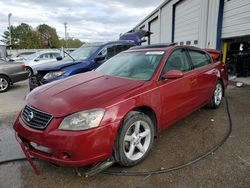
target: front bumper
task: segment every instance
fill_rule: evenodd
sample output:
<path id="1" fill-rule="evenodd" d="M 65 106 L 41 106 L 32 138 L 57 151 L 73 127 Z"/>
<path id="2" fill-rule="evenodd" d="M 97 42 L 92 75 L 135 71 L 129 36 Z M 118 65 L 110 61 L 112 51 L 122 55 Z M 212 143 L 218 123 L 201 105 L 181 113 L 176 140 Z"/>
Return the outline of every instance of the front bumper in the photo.
<path id="1" fill-rule="evenodd" d="M 112 150 L 116 133 L 115 132 L 118 123 L 113 123 L 105 126 L 101 126 L 97 128 L 84 131 L 64 131 L 57 129 L 57 128 L 61 121 L 61 119 L 53 119 L 48 127 L 44 130 L 38 130 L 28 127 L 24 122 L 20 116 L 19 116 L 14 124 L 14 128 L 17 133 L 17 136 L 25 146 L 29 154 L 37 158 L 51 162 L 63 166 L 84 166 L 108 159 L 112 154 Z M 30 142 L 40 145 L 44 148 L 48 148 L 49 152 L 46 152 L 33 147 Z"/>

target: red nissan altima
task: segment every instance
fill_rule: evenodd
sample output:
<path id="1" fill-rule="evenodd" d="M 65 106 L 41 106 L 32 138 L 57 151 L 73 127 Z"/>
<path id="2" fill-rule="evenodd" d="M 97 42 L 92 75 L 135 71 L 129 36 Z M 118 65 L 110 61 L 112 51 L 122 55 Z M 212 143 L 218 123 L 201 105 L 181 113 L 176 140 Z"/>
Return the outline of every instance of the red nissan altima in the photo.
<path id="1" fill-rule="evenodd" d="M 171 45 L 157 45 L 132 48 L 113 57 L 94 71 L 77 75 L 45 85 L 36 89 L 28 95 L 26 105 L 21 112 L 14 125 L 16 135 L 24 150 L 29 155 L 60 165 L 73 166 L 84 166 L 108 159 L 112 157 L 120 164 L 126 166 L 136 165 L 147 157 L 153 145 L 154 137 L 161 131 L 198 109 L 206 105 L 216 108 L 220 105 L 228 82 L 227 70 L 224 64 L 219 61 L 220 52 L 215 50 L 202 50 L 197 47 Z"/>

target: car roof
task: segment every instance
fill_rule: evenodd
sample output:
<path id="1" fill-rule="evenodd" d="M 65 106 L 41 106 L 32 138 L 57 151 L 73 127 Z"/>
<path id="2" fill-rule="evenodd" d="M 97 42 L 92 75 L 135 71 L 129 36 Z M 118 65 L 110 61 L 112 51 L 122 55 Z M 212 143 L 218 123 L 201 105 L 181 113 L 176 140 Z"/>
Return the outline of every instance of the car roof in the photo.
<path id="1" fill-rule="evenodd" d="M 197 50 L 207 52 L 204 50 L 194 46 L 182 45 L 178 45 L 175 43 L 160 43 L 158 44 L 149 45 L 141 46 L 135 46 L 130 48 L 129 51 L 131 50 L 132 51 L 138 51 L 136 50 L 142 51 L 155 50 L 159 50 L 163 51 L 162 50 L 166 51 L 170 49 L 177 48 L 183 48 Z"/>
<path id="2" fill-rule="evenodd" d="M 53 50 L 55 51 L 49 50 L 51 51 L 40 51 L 36 52 L 37 54 L 50 53 L 60 53 L 60 51 L 58 50 Z"/>
<path id="3" fill-rule="evenodd" d="M 136 46 L 129 49 L 148 49 L 163 48 L 168 48 L 172 46 L 176 46 L 176 43 L 162 43 L 158 44 L 149 45 L 141 46 Z"/>

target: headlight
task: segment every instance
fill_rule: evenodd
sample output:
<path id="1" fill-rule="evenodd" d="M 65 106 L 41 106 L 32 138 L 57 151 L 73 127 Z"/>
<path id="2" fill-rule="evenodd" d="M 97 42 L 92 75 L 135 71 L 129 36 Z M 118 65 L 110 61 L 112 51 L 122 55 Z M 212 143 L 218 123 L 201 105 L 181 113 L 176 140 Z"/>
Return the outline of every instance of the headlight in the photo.
<path id="1" fill-rule="evenodd" d="M 47 80 L 55 78 L 60 76 L 64 74 L 66 72 L 64 71 L 56 71 L 54 72 L 50 72 L 46 74 L 43 78 L 43 79 Z"/>
<path id="2" fill-rule="evenodd" d="M 104 110 L 102 109 L 93 109 L 91 110 L 83 111 L 67 116 L 62 122 L 59 127 L 59 129 L 64 130 L 84 130 L 93 128 L 98 127 L 102 119 L 104 114 Z"/>

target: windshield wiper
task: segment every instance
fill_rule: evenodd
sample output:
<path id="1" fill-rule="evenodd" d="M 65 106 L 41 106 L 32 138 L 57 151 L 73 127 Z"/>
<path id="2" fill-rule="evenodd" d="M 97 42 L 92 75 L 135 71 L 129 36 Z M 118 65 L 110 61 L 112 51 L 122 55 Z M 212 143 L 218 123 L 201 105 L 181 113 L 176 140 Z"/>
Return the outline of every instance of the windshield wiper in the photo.
<path id="1" fill-rule="evenodd" d="M 64 50 L 62 51 L 67 54 L 74 62 L 76 61 L 69 53 Z"/>

